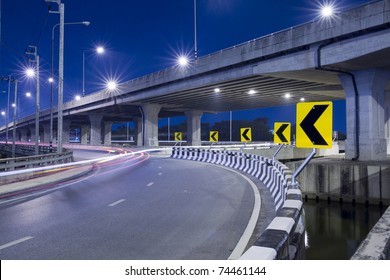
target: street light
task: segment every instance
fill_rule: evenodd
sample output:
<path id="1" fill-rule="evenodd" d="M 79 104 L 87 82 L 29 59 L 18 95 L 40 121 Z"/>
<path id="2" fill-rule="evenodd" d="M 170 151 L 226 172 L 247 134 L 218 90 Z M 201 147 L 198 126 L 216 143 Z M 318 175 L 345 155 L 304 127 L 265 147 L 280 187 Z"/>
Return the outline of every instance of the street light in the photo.
<path id="1" fill-rule="evenodd" d="M 91 50 L 83 50 L 83 61 L 82 67 L 83 65 L 82 72 L 82 97 L 86 96 L 85 95 L 85 53 Z M 104 49 L 102 46 L 98 46 L 95 51 L 96 51 L 97 54 L 103 54 L 105 50 Z"/>
<path id="2" fill-rule="evenodd" d="M 39 129 L 40 107 L 40 82 L 39 78 L 40 76 L 39 72 L 40 68 L 40 58 L 37 52 L 37 47 L 35 46 L 29 46 L 30 50 L 25 52 L 27 53 L 26 54 L 34 56 L 32 57 L 34 58 L 29 61 L 36 63 L 36 67 L 35 71 L 31 68 L 26 69 L 26 75 L 29 77 L 35 77 L 36 79 L 36 103 L 35 124 L 35 155 L 39 155 Z"/>
<path id="3" fill-rule="evenodd" d="M 9 120 L 10 98 L 10 93 L 11 83 L 13 79 L 12 78 L 10 74 L 8 77 L 6 77 L 2 76 L 1 79 L 3 81 L 8 81 L 8 95 L 7 102 L 6 117 L 6 121 L 5 119 L 6 125 L 6 145 L 8 142 L 8 126 Z"/>
<path id="4" fill-rule="evenodd" d="M 181 55 L 183 56 L 179 56 L 177 59 L 177 62 L 179 66 L 184 67 L 186 67 L 188 65 L 189 61 L 189 59 L 185 56 Z"/>
<path id="5" fill-rule="evenodd" d="M 110 91 L 115 91 L 117 88 L 117 82 L 112 80 L 110 81 L 108 81 L 106 85 L 107 89 Z"/>
<path id="6" fill-rule="evenodd" d="M 53 138 L 53 94 L 54 72 L 54 32 L 56 27 L 61 25 L 79 25 L 90 26 L 90 21 L 74 22 L 64 23 L 63 21 L 64 13 L 63 9 L 64 9 L 63 4 L 58 3 L 60 10 L 62 10 L 62 14 L 60 14 L 60 23 L 54 25 L 52 29 L 52 34 L 51 67 L 51 77 L 48 79 L 51 84 L 50 105 L 50 148 L 52 148 Z M 62 120 L 60 122 L 60 117 L 62 118 L 62 99 L 61 101 L 61 106 L 58 106 L 58 121 L 62 128 Z M 60 39 L 60 53 L 60 59 L 63 55 L 63 33 Z M 62 138 L 58 146 L 58 152 L 62 152 Z M 63 82 L 60 76 L 59 84 Z M 62 93 L 61 96 L 59 94 L 59 99 L 63 98 Z M 52 2 L 54 1 L 46 0 L 46 2 Z M 60 85 L 59 87 L 59 93 L 60 91 Z M 61 68 L 61 65 L 58 67 Z M 57 102 L 60 104 L 60 101 Z M 62 84 L 61 89 L 62 91 Z M 62 8 L 60 6 L 61 4 Z M 62 54 L 61 52 L 62 49 Z"/>
<path id="7" fill-rule="evenodd" d="M 321 10 L 321 14 L 323 18 L 327 18 L 333 16 L 334 12 L 334 10 L 333 6 L 329 5 L 324 5 L 326 6 L 323 6 Z"/>

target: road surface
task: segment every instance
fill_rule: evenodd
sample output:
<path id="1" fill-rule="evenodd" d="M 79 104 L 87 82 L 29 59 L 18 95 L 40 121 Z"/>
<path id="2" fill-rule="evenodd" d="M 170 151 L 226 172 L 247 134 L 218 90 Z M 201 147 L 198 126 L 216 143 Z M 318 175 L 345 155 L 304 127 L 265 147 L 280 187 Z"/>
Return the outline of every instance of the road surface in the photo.
<path id="1" fill-rule="evenodd" d="M 49 187 L 50 192 L 30 194 L 26 197 L 9 198 L 0 202 L 0 259 L 167 259 L 227 259 L 238 242 L 246 227 L 252 213 L 254 202 L 254 194 L 251 185 L 240 174 L 209 164 L 168 158 L 154 157 L 145 154 L 129 156 L 118 160 L 99 163 L 91 174 L 75 181 Z M 86 152 L 79 157 L 91 157 Z"/>

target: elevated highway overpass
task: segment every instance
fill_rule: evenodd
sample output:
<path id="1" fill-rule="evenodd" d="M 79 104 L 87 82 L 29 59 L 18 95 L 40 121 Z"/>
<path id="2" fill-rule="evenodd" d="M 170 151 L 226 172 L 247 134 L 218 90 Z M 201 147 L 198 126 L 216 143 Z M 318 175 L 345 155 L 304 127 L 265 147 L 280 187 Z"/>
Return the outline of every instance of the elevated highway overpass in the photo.
<path id="1" fill-rule="evenodd" d="M 346 159 L 374 160 L 386 158 L 390 133 L 389 117 L 390 97 L 389 93 L 390 65 L 388 58 L 390 54 L 390 0 L 374 1 L 341 13 L 330 21 L 313 21 L 256 39 L 200 58 L 187 68 L 173 67 L 123 83 L 116 92 L 101 91 L 86 96 L 78 101 L 71 101 L 64 104 L 64 127 L 63 134 L 64 144 L 69 138 L 69 130 L 71 126 L 81 127 L 81 143 L 86 143 L 88 138 L 91 145 L 111 143 L 111 126 L 113 122 L 133 120 L 137 125 L 137 144 L 141 146 L 151 146 L 158 145 L 158 118 L 180 115 L 187 115 L 188 141 L 191 145 L 200 145 L 201 116 L 205 113 L 258 108 L 295 104 L 303 98 L 307 101 L 317 101 L 346 99 L 347 113 L 347 130 Z M 34 115 L 20 120 L 16 123 L 22 141 L 29 133 L 34 140 Z M 48 143 L 49 131 L 49 109 L 41 112 L 42 133 L 41 140 Z M 290 93 L 290 98 L 284 98 L 285 93 Z M 219 88 L 220 92 L 214 92 L 215 88 Z"/>

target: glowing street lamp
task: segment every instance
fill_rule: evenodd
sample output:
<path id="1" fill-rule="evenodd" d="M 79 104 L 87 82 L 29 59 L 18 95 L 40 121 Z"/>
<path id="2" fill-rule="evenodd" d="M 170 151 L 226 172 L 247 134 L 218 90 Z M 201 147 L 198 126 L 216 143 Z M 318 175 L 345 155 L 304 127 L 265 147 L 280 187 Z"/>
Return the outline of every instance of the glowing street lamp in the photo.
<path id="1" fill-rule="evenodd" d="M 85 94 L 85 53 L 91 50 L 83 50 L 83 61 L 82 78 L 82 95 L 84 98 Z M 103 46 L 98 46 L 95 51 L 96 51 L 97 54 L 102 54 L 106 51 L 105 50 Z"/>
<path id="2" fill-rule="evenodd" d="M 24 95 L 29 98 L 30 97 L 32 96 L 31 92 L 28 92 Z"/>
<path id="3" fill-rule="evenodd" d="M 185 56 L 181 56 L 179 57 L 178 57 L 177 61 L 178 65 L 182 67 L 186 67 L 189 63 L 189 59 Z"/>
<path id="4" fill-rule="evenodd" d="M 76 101 L 78 101 L 82 98 L 81 97 L 80 95 L 76 95 L 75 98 Z"/>
<path id="5" fill-rule="evenodd" d="M 32 68 L 27 68 L 25 71 L 26 76 L 31 78 L 32 77 L 36 76 L 35 75 L 35 70 Z"/>
<path id="6" fill-rule="evenodd" d="M 105 50 L 104 49 L 102 46 L 98 46 L 96 49 L 96 51 L 99 55 L 100 54 L 104 53 Z"/>
<path id="7" fill-rule="evenodd" d="M 327 5 L 322 7 L 321 12 L 322 17 L 327 18 L 328 18 L 334 15 L 334 9 L 331 5 Z"/>
<path id="8" fill-rule="evenodd" d="M 118 86 L 116 81 L 108 81 L 106 85 L 106 88 L 110 91 L 115 91 L 117 89 L 117 85 Z"/>

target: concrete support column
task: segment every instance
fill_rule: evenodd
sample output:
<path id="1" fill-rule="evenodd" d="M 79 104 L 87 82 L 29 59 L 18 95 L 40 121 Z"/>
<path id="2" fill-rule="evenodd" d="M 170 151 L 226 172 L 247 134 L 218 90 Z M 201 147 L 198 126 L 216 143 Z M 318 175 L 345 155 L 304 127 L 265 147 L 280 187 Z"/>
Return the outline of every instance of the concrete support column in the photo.
<path id="1" fill-rule="evenodd" d="M 27 136 L 28 130 L 26 129 L 20 129 L 20 134 L 21 136 L 20 141 L 23 142 L 27 142 L 28 140 Z"/>
<path id="2" fill-rule="evenodd" d="M 390 154 L 390 91 L 385 91 L 385 137 L 387 141 L 387 154 Z"/>
<path id="3" fill-rule="evenodd" d="M 62 143 L 65 144 L 69 144 L 70 142 L 70 129 L 71 121 L 67 119 L 64 119 L 63 122 L 62 140 Z"/>
<path id="4" fill-rule="evenodd" d="M 28 140 L 31 142 L 35 142 L 35 126 L 30 126 L 30 138 Z"/>
<path id="5" fill-rule="evenodd" d="M 382 160 L 386 158 L 387 152 L 387 146 L 385 134 L 385 96 L 384 91 L 390 78 L 390 72 L 378 69 L 369 69 L 354 72 L 358 94 L 358 108 L 356 108 L 355 101 L 355 91 L 352 79 L 349 75 L 340 75 L 340 79 L 346 93 L 346 113 L 347 127 L 346 156 L 347 159 L 357 159 L 365 161 L 372 160 Z M 358 115 L 357 123 L 356 120 L 356 110 Z"/>
<path id="6" fill-rule="evenodd" d="M 144 104 L 142 105 L 143 117 L 143 142 L 142 146 L 157 146 L 159 145 L 158 140 L 158 117 L 161 107 L 161 105 L 153 104 Z"/>
<path id="7" fill-rule="evenodd" d="M 134 118 L 135 128 L 135 138 L 136 144 L 137 146 L 141 146 L 143 145 L 143 141 L 142 124 L 143 126 L 142 118 Z"/>
<path id="8" fill-rule="evenodd" d="M 91 126 L 90 135 L 90 145 L 101 145 L 101 127 L 103 116 L 99 115 L 90 115 L 89 117 Z"/>
<path id="9" fill-rule="evenodd" d="M 112 126 L 113 122 L 104 122 L 104 145 L 107 146 L 111 146 L 111 142 Z"/>
<path id="10" fill-rule="evenodd" d="M 80 142 L 82 145 L 86 145 L 88 144 L 89 128 L 87 125 L 82 125 L 80 130 L 82 131 L 80 131 L 81 137 Z"/>
<path id="11" fill-rule="evenodd" d="M 204 112 L 196 110 L 193 110 L 191 111 L 186 112 L 187 120 L 187 145 L 194 146 L 200 146 L 201 144 L 201 118 Z"/>
<path id="12" fill-rule="evenodd" d="M 41 142 L 48 143 L 50 142 L 50 124 L 42 124 L 43 130 L 43 137 Z"/>

